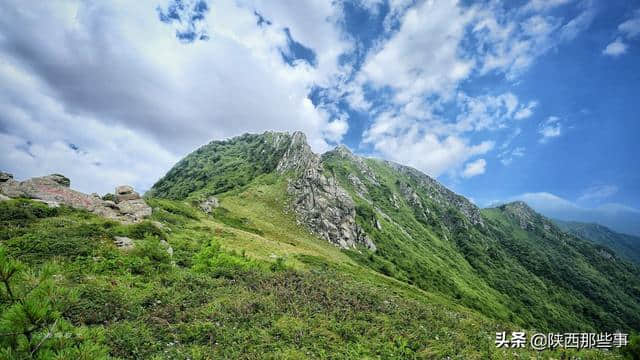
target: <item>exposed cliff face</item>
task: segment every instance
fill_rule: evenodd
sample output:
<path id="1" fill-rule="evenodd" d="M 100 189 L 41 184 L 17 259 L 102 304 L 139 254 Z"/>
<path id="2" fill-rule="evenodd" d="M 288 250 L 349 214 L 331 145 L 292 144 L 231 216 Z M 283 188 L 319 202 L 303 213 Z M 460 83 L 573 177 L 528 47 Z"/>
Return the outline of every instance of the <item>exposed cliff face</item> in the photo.
<path id="1" fill-rule="evenodd" d="M 292 197 L 291 207 L 294 212 L 299 223 L 306 225 L 313 232 L 330 242 L 344 248 L 354 248 L 358 245 L 363 245 L 370 249 L 375 251 L 375 245 L 359 227 L 356 223 L 356 217 L 355 204 L 349 195 L 337 182 L 335 178 L 324 174 L 320 156 L 312 152 L 304 134 L 297 132 L 292 135 L 292 139 L 288 148 L 277 167 L 278 172 L 283 173 L 293 170 L 293 176 L 289 181 L 287 191 Z"/>

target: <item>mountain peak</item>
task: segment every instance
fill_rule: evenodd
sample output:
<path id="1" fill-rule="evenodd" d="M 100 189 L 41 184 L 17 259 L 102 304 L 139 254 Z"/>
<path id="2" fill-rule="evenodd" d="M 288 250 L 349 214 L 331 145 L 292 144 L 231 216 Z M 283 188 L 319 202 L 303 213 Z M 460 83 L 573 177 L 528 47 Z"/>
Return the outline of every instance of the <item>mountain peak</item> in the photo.
<path id="1" fill-rule="evenodd" d="M 519 223 L 521 228 L 524 229 L 533 228 L 536 222 L 540 222 L 543 217 L 534 210 L 524 201 L 518 200 L 498 206 L 499 209 L 504 212 L 508 215 L 516 219 Z"/>

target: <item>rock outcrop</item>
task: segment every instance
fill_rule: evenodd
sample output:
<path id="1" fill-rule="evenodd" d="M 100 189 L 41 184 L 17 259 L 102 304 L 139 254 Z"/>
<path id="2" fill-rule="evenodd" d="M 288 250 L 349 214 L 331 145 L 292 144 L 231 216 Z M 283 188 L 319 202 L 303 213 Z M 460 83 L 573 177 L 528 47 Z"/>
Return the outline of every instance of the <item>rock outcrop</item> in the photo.
<path id="1" fill-rule="evenodd" d="M 125 223 L 131 223 L 138 222 L 151 215 L 153 209 L 128 186 L 121 186 L 116 189 L 116 194 L 119 194 L 119 189 L 128 190 L 121 193 L 128 196 L 117 198 L 117 202 L 102 199 L 96 195 L 88 195 L 70 188 L 70 180 L 61 174 L 54 174 L 42 177 L 36 177 L 23 181 L 16 181 L 11 174 L 0 172 L 0 195 L 9 198 L 27 198 L 46 203 L 51 207 L 66 205 L 74 208 L 85 209 L 98 215 Z"/>
<path id="2" fill-rule="evenodd" d="M 300 132 L 295 132 L 288 148 L 277 167 L 279 173 L 291 172 L 295 174 L 289 182 L 287 190 L 293 199 L 291 206 L 299 223 L 306 225 L 312 232 L 332 243 L 343 248 L 354 248 L 358 245 L 362 245 L 372 250 L 376 249 L 375 245 L 357 224 L 356 219 L 355 204 L 349 195 L 337 182 L 335 178 L 324 174 L 320 156 L 312 152 L 304 134 Z"/>
<path id="3" fill-rule="evenodd" d="M 484 223 L 478 207 L 462 196 L 457 194 L 443 186 L 434 179 L 416 169 L 389 161 L 383 162 L 395 170 L 405 174 L 417 182 L 419 186 L 427 192 L 427 196 L 438 205 L 452 207 L 458 210 L 471 224 L 475 225 L 484 226 Z M 409 193 L 408 197 L 413 198 L 413 194 Z M 411 199 L 409 202 L 414 202 Z"/>
<path id="4" fill-rule="evenodd" d="M 513 218 L 518 222 L 521 229 L 526 230 L 534 230 L 537 222 L 542 222 L 543 219 L 532 209 L 523 201 L 517 201 L 498 206 L 503 211 L 509 216 Z"/>
<path id="5" fill-rule="evenodd" d="M 117 203 L 129 200 L 135 200 L 140 199 L 140 197 L 138 193 L 134 191 L 134 189 L 130 186 L 126 185 L 122 185 L 115 188 L 115 202 Z"/>
<path id="6" fill-rule="evenodd" d="M 214 196 L 210 196 L 205 200 L 200 203 L 199 206 L 202 211 L 208 214 L 212 212 L 215 208 L 219 207 L 219 200 Z"/>

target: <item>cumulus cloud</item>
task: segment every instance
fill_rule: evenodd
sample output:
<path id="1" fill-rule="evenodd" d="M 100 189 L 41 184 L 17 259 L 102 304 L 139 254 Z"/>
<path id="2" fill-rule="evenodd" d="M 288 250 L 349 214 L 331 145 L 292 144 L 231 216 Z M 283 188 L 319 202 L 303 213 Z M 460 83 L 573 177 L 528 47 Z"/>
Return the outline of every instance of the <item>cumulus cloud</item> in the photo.
<path id="1" fill-rule="evenodd" d="M 462 172 L 462 176 L 466 178 L 468 178 L 479 175 L 485 173 L 486 165 L 486 160 L 485 160 L 481 158 L 471 162 L 468 162 L 465 166 L 464 170 Z"/>
<path id="2" fill-rule="evenodd" d="M 533 115 L 533 111 L 535 107 L 539 104 L 535 101 L 530 101 L 526 106 L 522 106 L 514 115 L 514 119 L 519 120 L 525 119 L 530 117 Z"/>
<path id="3" fill-rule="evenodd" d="M 592 7 L 585 5 L 576 17 L 565 20 L 542 12 L 570 1 L 545 2 L 531 1 L 521 8 L 506 10 L 493 3 L 466 5 L 453 1 L 424 1 L 411 8 L 406 0 L 390 2 L 391 9 L 386 22 L 398 25 L 389 38 L 379 42 L 367 55 L 354 83 L 359 86 L 389 93 L 390 102 L 378 107 L 363 95 L 364 91 L 350 91 L 347 99 L 355 109 L 370 111 L 374 119 L 364 136 L 364 142 L 371 145 L 381 156 L 389 156 L 401 162 L 409 162 L 429 174 L 457 173 L 464 170 L 461 165 L 470 158 L 482 154 L 477 152 L 461 157 L 457 152 L 461 146 L 443 146 L 449 138 L 471 149 L 481 148 L 488 152 L 493 146 L 494 141 L 490 135 L 484 140 L 471 141 L 471 134 L 483 131 L 493 132 L 513 126 L 513 121 L 531 118 L 538 103 L 534 99 L 523 103 L 511 92 L 500 94 L 472 95 L 459 91 L 460 84 L 465 80 L 492 72 L 514 79 L 531 65 L 536 58 L 565 41 L 570 40 L 589 26 L 594 12 Z M 418 161 L 425 144 L 440 144 L 438 161 Z M 454 107 L 453 118 L 450 111 L 446 116 L 444 109 Z M 395 144 L 402 144 L 402 151 L 396 152 Z M 569 32 L 570 28 L 574 37 L 561 35 Z M 443 159 L 450 159 L 444 166 Z"/>
<path id="4" fill-rule="evenodd" d="M 626 53 L 627 49 L 627 45 L 619 38 L 607 45 L 605 49 L 603 50 L 603 54 L 611 56 L 616 57 L 625 53 Z"/>
<path id="5" fill-rule="evenodd" d="M 0 133 L 7 139 L 2 145 L 6 155 L 0 165 L 20 177 L 40 175 L 45 171 L 71 172 L 68 165 L 73 161 L 87 164 L 88 171 L 71 176 L 75 184 L 96 184 L 94 188 L 109 189 L 116 180 L 147 188 L 177 159 L 205 142 L 249 132 L 303 130 L 315 151 L 321 152 L 342 141 L 351 127 L 347 113 L 335 104 L 345 101 L 354 109 L 371 115 L 361 141 L 381 156 L 412 165 L 433 175 L 462 173 L 468 163 L 494 149 L 494 136 L 471 136 L 479 132 L 493 133 L 532 116 L 537 102 L 527 99 L 523 102 L 514 93 L 467 94 L 460 90 L 461 82 L 492 72 L 514 79 L 542 54 L 569 38 L 558 35 L 570 27 L 577 33 L 589 25 L 588 6 L 575 18 L 561 19 L 547 11 L 566 2 L 528 2 L 529 10 L 502 7 L 497 1 L 474 4 L 452 1 L 390 0 L 382 31 L 369 49 L 345 31 L 344 3 L 320 0 L 289 2 L 258 0 L 185 0 L 92 2 L 83 0 L 31 2 L 9 0 L 0 4 L 0 92 Z M 377 0 L 358 0 L 357 5 L 377 15 L 382 3 Z M 308 94 L 323 88 L 329 101 L 314 104 Z M 51 148 L 49 159 L 40 149 Z"/>
<path id="6" fill-rule="evenodd" d="M 619 34 L 620 34 L 628 39 L 632 39 L 640 34 L 640 8 L 633 13 L 633 17 L 625 21 L 619 25 L 617 29 Z M 617 37 L 615 40 L 608 44 L 602 52 L 604 55 L 608 55 L 613 57 L 617 57 L 626 53 L 628 49 L 628 45 L 620 38 L 622 37 Z"/>
<path id="7" fill-rule="evenodd" d="M 433 93 L 445 96 L 451 93 L 459 81 L 467 77 L 474 65 L 472 60 L 460 56 L 458 45 L 464 36 L 465 28 L 473 18 L 473 12 L 462 8 L 452 1 L 426 1 L 406 11 L 398 31 L 376 51 L 371 52 L 360 72 L 360 81 L 367 82 L 376 87 L 389 86 L 395 90 L 395 102 L 405 103 L 418 96 L 428 93 Z"/>
<path id="8" fill-rule="evenodd" d="M 618 30 L 630 38 L 637 37 L 640 33 L 640 8 L 634 12 L 634 17 L 622 23 L 618 26 Z"/>
<path id="9" fill-rule="evenodd" d="M 551 139 L 560 136 L 562 132 L 562 126 L 559 118 L 555 116 L 550 116 L 547 120 L 540 124 L 538 132 L 541 136 L 539 141 L 542 143 L 546 143 Z"/>
<path id="10" fill-rule="evenodd" d="M 330 147 L 329 142 L 339 142 L 347 127 L 345 121 L 329 111 L 314 106 L 307 96 L 313 86 L 328 83 L 342 72 L 338 57 L 353 45 L 342 36 L 339 6 L 323 1 L 305 2 L 303 12 L 299 6 L 263 1 L 186 1 L 183 9 L 176 8 L 174 2 L 166 2 L 159 9 L 154 1 L 115 2 L 57 1 L 34 2 L 6 1 L 0 5 L 0 86 L 0 130 L 5 138 L 0 166 L 22 178 L 55 171 L 69 174 L 80 189 L 105 191 L 122 181 L 146 189 L 179 158 L 196 147 L 211 140 L 265 130 L 306 131 L 313 149 L 323 151 Z M 312 49 L 318 57 L 314 66 L 304 62 L 288 63 L 282 57 L 290 45 L 287 33 L 298 42 Z M 83 154 L 70 149 L 65 143 L 77 145 Z M 269 20 L 259 25 L 257 13 Z"/>
<path id="11" fill-rule="evenodd" d="M 454 135 L 444 135 L 440 136 L 426 129 L 424 122 L 397 114 L 385 113 L 377 117 L 373 126 L 364 133 L 364 142 L 372 144 L 375 150 L 386 158 L 407 164 L 420 169 L 430 175 L 436 177 L 447 171 L 454 171 L 470 158 L 479 155 L 485 154 L 494 147 L 494 141 L 485 141 L 475 144 L 470 144 L 468 140 L 463 137 Z"/>

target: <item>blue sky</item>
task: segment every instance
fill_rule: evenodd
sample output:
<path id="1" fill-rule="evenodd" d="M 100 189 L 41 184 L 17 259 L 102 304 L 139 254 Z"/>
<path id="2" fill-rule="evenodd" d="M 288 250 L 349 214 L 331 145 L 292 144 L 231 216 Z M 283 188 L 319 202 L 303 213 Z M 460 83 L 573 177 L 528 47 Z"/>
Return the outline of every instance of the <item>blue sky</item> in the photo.
<path id="1" fill-rule="evenodd" d="M 67 173 L 76 188 L 89 192 L 105 192 L 124 182 L 146 190 L 182 156 L 208 141 L 264 130 L 304 131 L 317 153 L 343 142 L 359 154 L 389 159 L 416 167 L 482 206 L 522 198 L 545 214 L 559 218 L 600 222 L 621 231 L 640 234 L 640 182 L 638 100 L 640 78 L 640 1 L 528 0 L 507 2 L 378 0 L 284 2 L 265 1 L 164 0 L 132 2 L 57 1 L 34 3 L 7 1 L 0 5 L 0 121 L 0 167 L 21 178 L 53 172 Z"/>

